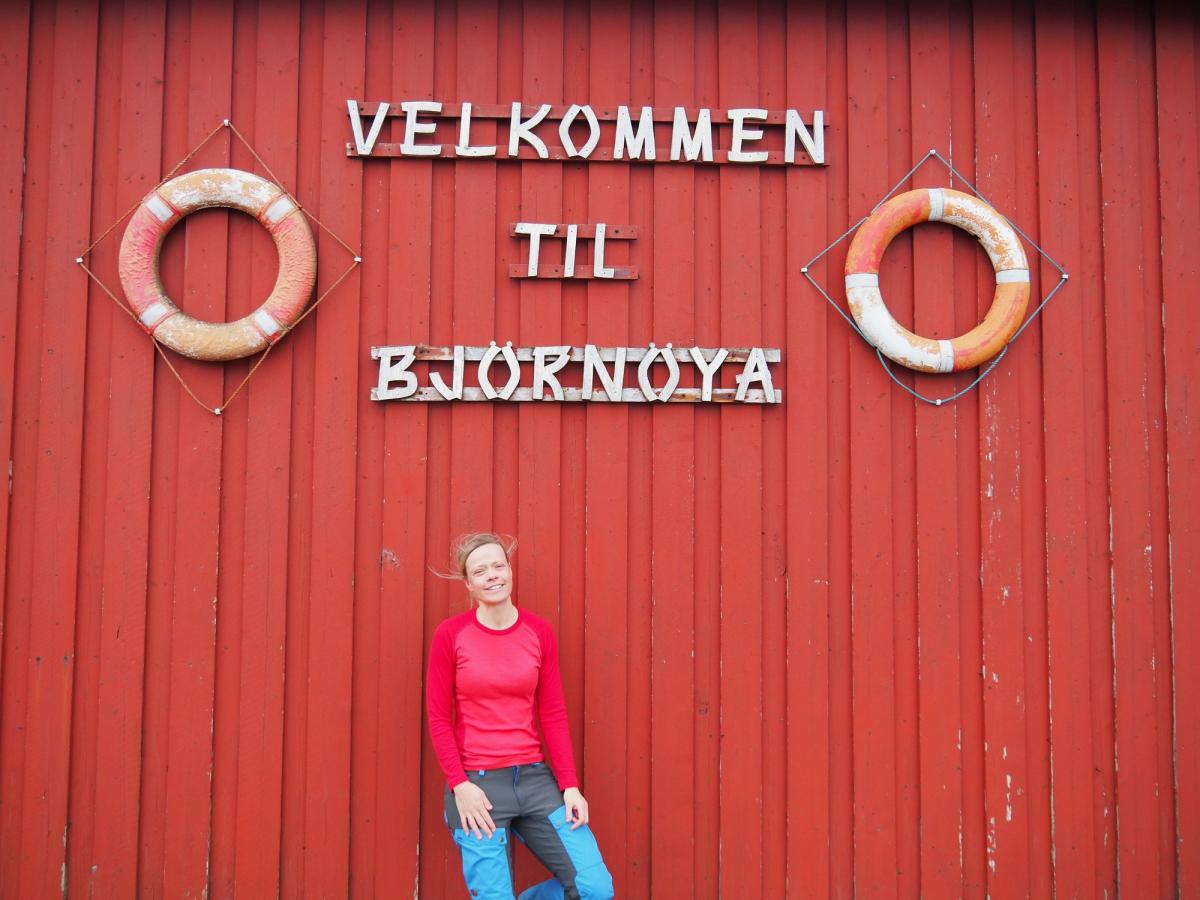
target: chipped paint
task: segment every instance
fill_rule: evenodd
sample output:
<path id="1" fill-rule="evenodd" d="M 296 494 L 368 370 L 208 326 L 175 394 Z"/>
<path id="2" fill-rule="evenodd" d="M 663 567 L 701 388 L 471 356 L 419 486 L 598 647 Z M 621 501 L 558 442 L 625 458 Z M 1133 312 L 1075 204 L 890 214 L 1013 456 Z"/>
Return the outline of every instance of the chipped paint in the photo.
<path id="1" fill-rule="evenodd" d="M 996 818 L 992 815 L 988 820 L 988 825 L 986 835 L 986 846 L 985 851 L 989 870 L 994 873 L 996 872 L 996 855 L 998 846 Z"/>
<path id="2" fill-rule="evenodd" d="M 848 304 L 860 328 L 869 341 L 891 359 L 913 369 L 934 372 L 948 372 L 953 370 L 953 352 L 949 342 L 923 338 L 907 330 L 896 321 L 886 306 L 878 287 L 856 285 L 847 287 Z"/>
<path id="3" fill-rule="evenodd" d="M 1016 233 L 1004 218 L 992 207 L 977 198 L 961 192 L 944 189 L 944 205 L 941 221 L 952 224 L 969 232 L 978 239 L 996 271 L 1028 269 L 1027 257 Z"/>
<path id="4" fill-rule="evenodd" d="M 282 191 L 279 187 L 252 173 L 234 169 L 209 168 L 197 170 L 171 180 L 158 189 L 158 194 L 175 209 L 189 212 L 208 207 L 231 207 L 256 216 L 259 212 L 281 195 Z"/>

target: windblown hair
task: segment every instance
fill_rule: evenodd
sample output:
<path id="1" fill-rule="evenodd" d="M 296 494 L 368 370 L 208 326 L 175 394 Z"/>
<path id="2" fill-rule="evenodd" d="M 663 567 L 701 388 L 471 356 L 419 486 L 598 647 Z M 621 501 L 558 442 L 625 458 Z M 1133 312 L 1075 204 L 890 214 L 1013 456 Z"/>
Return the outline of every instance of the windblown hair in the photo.
<path id="1" fill-rule="evenodd" d="M 452 576 L 464 580 L 466 576 L 466 562 L 471 553 L 480 547 L 492 544 L 500 545 L 506 557 L 510 559 L 516 548 L 516 539 L 510 536 L 487 532 L 476 532 L 462 535 L 454 540 L 451 547 L 452 565 Z"/>

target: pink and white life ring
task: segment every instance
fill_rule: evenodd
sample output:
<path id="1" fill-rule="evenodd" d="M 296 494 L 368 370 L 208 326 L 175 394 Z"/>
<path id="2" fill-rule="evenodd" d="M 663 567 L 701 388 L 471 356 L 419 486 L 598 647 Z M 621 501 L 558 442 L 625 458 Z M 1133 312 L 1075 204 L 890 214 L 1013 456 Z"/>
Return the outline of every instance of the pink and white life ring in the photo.
<path id="1" fill-rule="evenodd" d="M 972 195 L 949 189 L 910 190 L 887 201 L 861 225 L 851 243 L 845 265 L 845 283 L 850 310 L 866 339 L 892 360 L 914 370 L 930 372 L 950 372 L 974 368 L 997 354 L 1023 321 L 1030 293 L 1030 279 L 1026 255 L 1016 232 L 995 209 Z M 961 227 L 979 239 L 995 270 L 996 287 L 991 306 L 982 322 L 967 333 L 948 340 L 927 338 L 913 333 L 894 320 L 880 293 L 878 275 L 882 257 L 893 238 L 905 229 L 926 221 L 941 221 Z"/>
<path id="2" fill-rule="evenodd" d="M 120 246 L 119 276 L 127 298 L 144 329 L 162 343 L 183 355 L 202 360 L 232 360 L 255 354 L 283 336 L 303 312 L 312 296 L 316 275 L 316 250 L 311 229 L 296 203 L 279 186 L 253 173 L 232 169 L 211 168 L 194 171 L 175 177 L 149 193 L 131 217 Z M 272 235 L 279 255 L 278 276 L 272 292 L 260 307 L 240 320 L 224 323 L 206 322 L 184 314 L 166 293 L 159 272 L 159 255 L 165 235 L 186 215 L 207 207 L 229 207 L 253 215 Z"/>

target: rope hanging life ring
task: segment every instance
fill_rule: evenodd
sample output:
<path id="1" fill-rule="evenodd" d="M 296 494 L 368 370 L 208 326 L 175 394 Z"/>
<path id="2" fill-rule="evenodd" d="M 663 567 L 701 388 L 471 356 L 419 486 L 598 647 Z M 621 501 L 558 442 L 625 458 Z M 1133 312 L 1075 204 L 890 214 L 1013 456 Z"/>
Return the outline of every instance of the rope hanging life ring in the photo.
<path id="1" fill-rule="evenodd" d="M 312 296 L 316 275 L 316 247 L 307 220 L 297 205 L 279 186 L 253 173 L 233 169 L 211 168 L 197 170 L 173 178 L 149 193 L 132 216 L 122 239 L 119 258 L 119 276 L 125 293 L 143 328 L 160 342 L 182 354 L 196 359 L 217 361 L 238 359 L 254 354 L 281 338 L 300 316 Z M 271 294 L 258 309 L 241 319 L 225 323 L 206 322 L 184 314 L 166 294 L 159 272 L 159 255 L 165 235 L 189 213 L 208 207 L 228 207 L 253 215 L 272 235 L 279 255 L 278 276 Z"/>
<path id="2" fill-rule="evenodd" d="M 949 189 L 918 189 L 898 195 L 880 206 L 857 231 L 851 243 L 845 265 L 845 283 L 850 310 L 867 340 L 893 361 L 919 371 L 944 373 L 974 368 L 997 354 L 1022 323 L 1030 294 L 1030 279 L 1026 254 L 1014 230 L 995 209 L 972 195 Z M 894 237 L 905 229 L 926 221 L 943 221 L 973 233 L 988 254 L 996 274 L 996 287 L 992 303 L 983 321 L 969 332 L 949 340 L 925 338 L 909 331 L 894 320 L 881 295 L 878 274 L 883 254 Z"/>

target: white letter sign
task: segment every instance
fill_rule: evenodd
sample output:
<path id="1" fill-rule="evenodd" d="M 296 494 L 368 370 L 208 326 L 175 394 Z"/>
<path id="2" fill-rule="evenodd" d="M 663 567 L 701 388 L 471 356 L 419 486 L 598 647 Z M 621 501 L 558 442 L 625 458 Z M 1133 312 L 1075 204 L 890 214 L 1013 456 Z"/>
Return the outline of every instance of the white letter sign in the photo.
<path id="1" fill-rule="evenodd" d="M 551 110 L 551 104 L 543 104 L 535 114 L 527 120 L 521 120 L 522 103 L 513 101 L 510 123 L 508 157 L 517 157 L 519 152 L 519 141 L 524 140 L 534 148 L 540 158 L 547 159 L 548 153 L 545 143 L 534 134 L 532 129 L 542 121 Z"/>
<path id="2" fill-rule="evenodd" d="M 370 393 L 373 400 L 395 400 L 408 398 L 417 392 L 417 380 L 415 375 L 408 370 L 415 357 L 413 345 L 406 346 L 372 348 L 372 356 L 379 360 L 379 375 L 376 389 Z M 401 386 L 393 387 L 393 382 L 401 380 Z"/>
<path id="3" fill-rule="evenodd" d="M 538 276 L 540 243 L 540 238 L 544 235 L 549 236 L 555 233 L 557 227 L 553 224 L 531 223 L 520 222 L 516 224 L 513 229 L 516 234 L 529 236 L 530 244 L 527 272 L 528 277 L 534 277 Z"/>
<path id="4" fill-rule="evenodd" d="M 656 157 L 653 124 L 653 109 L 648 106 L 642 106 L 636 134 L 633 130 L 628 106 L 618 106 L 614 152 L 615 159 L 623 158 L 625 149 L 628 148 L 630 159 L 644 158 L 653 161 Z"/>
<path id="5" fill-rule="evenodd" d="M 449 400 L 478 401 L 648 403 L 661 402 L 781 404 L 782 392 L 774 390 L 768 364 L 780 362 L 780 350 L 772 348 L 675 348 L 672 344 L 641 347 L 553 346 L 517 347 L 492 341 L 488 347 L 411 345 L 372 347 L 372 357 L 381 362 L 377 386 L 371 390 L 371 399 L 427 402 Z M 448 389 L 439 374 L 430 367 L 426 373 L 429 386 L 421 386 L 421 374 L 410 372 L 412 366 L 454 360 L 454 386 Z M 744 364 L 736 388 L 713 388 L 716 372 L 727 362 Z M 694 363 L 704 387 L 680 387 L 681 364 Z M 497 389 L 492 380 L 498 358 L 502 356 L 509 370 L 507 382 Z M 637 363 L 637 387 L 624 387 L 626 362 Z M 478 386 L 463 385 L 464 362 L 473 362 Z M 522 363 L 532 365 L 532 387 L 521 387 Z M 603 390 L 593 390 L 597 377 Z"/>
<path id="6" fill-rule="evenodd" d="M 436 129 L 436 122 L 419 122 L 417 116 L 421 113 L 440 113 L 443 105 L 439 102 L 429 101 L 411 101 L 400 104 L 406 115 L 404 139 L 401 149 L 402 154 L 414 156 L 439 156 L 443 147 L 439 144 L 419 145 L 413 140 L 417 134 L 433 134 Z"/>
<path id="7" fill-rule="evenodd" d="M 476 147 L 470 146 L 470 132 L 472 103 L 464 102 L 461 107 L 459 141 L 455 148 L 456 155 L 463 157 L 486 157 L 495 156 L 497 148 L 495 145 Z"/>
<path id="8" fill-rule="evenodd" d="M 363 138 L 362 122 L 357 102 L 349 99 L 347 102 L 351 123 L 352 134 L 357 152 L 361 155 L 370 155 L 386 119 L 390 106 L 387 102 L 380 103 L 372 122 L 367 138 Z"/>
<path id="9" fill-rule="evenodd" d="M 750 119 L 765 121 L 767 117 L 768 111 L 764 109 L 747 109 L 730 109 L 728 113 L 733 123 L 732 143 L 728 158 L 732 162 L 741 162 L 754 163 L 767 161 L 768 155 L 766 151 L 755 151 L 751 152 L 743 151 L 742 146 L 745 141 L 758 140 L 764 135 L 761 129 L 745 128 L 745 120 Z"/>
<path id="10" fill-rule="evenodd" d="M 573 105 L 564 114 L 559 126 L 559 137 L 568 156 L 586 158 L 592 153 L 599 141 L 600 135 L 600 128 L 598 120 L 590 105 L 581 106 Z M 581 149 L 577 149 L 570 135 L 570 128 L 581 111 L 584 116 L 590 130 L 589 138 Z"/>
<path id="11" fill-rule="evenodd" d="M 346 142 L 346 155 L 359 157 L 521 160 L 586 160 L 590 162 L 654 164 L 674 163 L 749 164 L 768 166 L 825 165 L 824 110 L 814 109 L 810 119 L 796 109 L 762 109 L 754 107 L 723 109 L 621 104 L 594 106 L 586 102 L 527 104 L 522 101 L 475 104 L 467 100 L 444 102 L 426 98 L 369 104 L 347 99 L 352 141 Z M 403 141 L 380 141 L 381 130 L 388 118 L 404 117 Z M 454 129 L 456 142 L 433 143 L 437 128 Z M 472 126 L 483 130 L 492 143 L 472 145 Z M 657 152 L 670 127 L 670 152 Z M 769 135 L 779 135 L 773 150 L 762 149 Z M 370 127 L 364 125 L 363 109 L 372 109 Z M 804 151 L 798 157 L 797 141 Z M 581 128 L 587 131 L 580 143 Z"/>
<path id="12" fill-rule="evenodd" d="M 705 161 L 713 161 L 711 118 L 709 109 L 705 108 L 700 109 L 697 117 L 695 132 L 690 131 L 685 107 L 675 107 L 670 158 L 674 161 L 679 160 L 681 149 L 689 161 L 701 158 Z"/>

